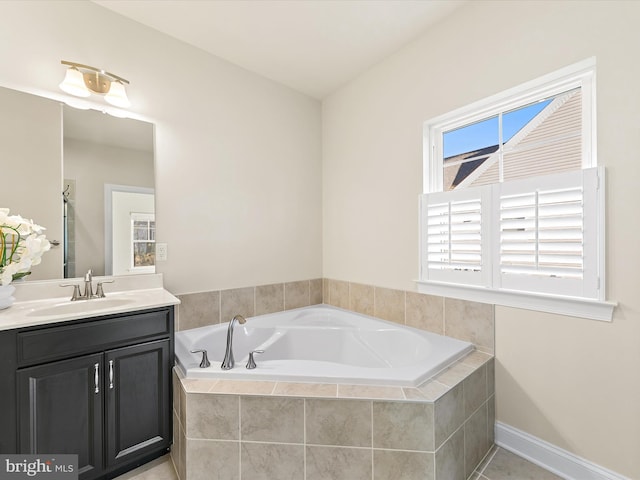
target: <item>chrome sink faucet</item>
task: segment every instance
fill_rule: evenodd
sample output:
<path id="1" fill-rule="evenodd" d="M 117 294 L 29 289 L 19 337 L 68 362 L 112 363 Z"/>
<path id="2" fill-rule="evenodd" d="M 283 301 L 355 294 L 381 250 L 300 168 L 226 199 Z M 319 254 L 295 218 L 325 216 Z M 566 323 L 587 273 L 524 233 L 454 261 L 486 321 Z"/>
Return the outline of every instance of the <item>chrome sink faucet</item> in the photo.
<path id="1" fill-rule="evenodd" d="M 80 285 L 76 284 L 61 284 L 62 287 L 73 286 L 74 288 L 73 294 L 70 300 L 72 301 L 83 300 L 89 300 L 95 298 L 104 298 L 105 294 L 103 288 L 103 283 L 113 283 L 115 280 L 104 280 L 97 283 L 96 292 L 93 292 L 93 278 L 92 271 L 90 268 L 84 277 L 84 293 L 80 295 Z"/>
<path id="2" fill-rule="evenodd" d="M 82 299 L 90 299 L 94 297 L 92 282 L 93 280 L 92 271 L 90 268 L 85 275 L 84 278 L 84 294 L 82 295 Z"/>
<path id="3" fill-rule="evenodd" d="M 221 369 L 226 370 L 232 369 L 235 364 L 232 347 L 233 337 L 234 325 L 236 321 L 241 324 L 245 324 L 246 320 L 242 315 L 235 315 L 229 323 L 228 328 L 226 345 L 225 356 L 221 365 Z"/>

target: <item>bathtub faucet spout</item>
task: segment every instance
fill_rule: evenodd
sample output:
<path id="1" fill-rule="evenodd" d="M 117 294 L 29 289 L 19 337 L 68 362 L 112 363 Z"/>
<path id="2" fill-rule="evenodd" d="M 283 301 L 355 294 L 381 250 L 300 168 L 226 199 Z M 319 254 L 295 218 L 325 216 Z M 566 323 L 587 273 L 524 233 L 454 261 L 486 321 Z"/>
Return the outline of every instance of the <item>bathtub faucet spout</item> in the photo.
<path id="1" fill-rule="evenodd" d="M 235 315 L 229 323 L 227 334 L 226 348 L 225 352 L 225 356 L 223 361 L 221 365 L 221 369 L 226 370 L 232 369 L 235 363 L 233 354 L 232 345 L 233 337 L 234 325 L 236 321 L 241 324 L 245 324 L 246 320 L 242 315 Z"/>

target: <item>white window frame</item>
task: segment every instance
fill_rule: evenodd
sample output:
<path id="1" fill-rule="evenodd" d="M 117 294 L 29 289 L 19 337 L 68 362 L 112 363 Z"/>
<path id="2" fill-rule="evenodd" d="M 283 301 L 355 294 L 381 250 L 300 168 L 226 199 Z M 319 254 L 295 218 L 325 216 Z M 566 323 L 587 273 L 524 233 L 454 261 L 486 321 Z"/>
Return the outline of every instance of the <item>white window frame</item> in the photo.
<path id="1" fill-rule="evenodd" d="M 490 226 L 483 226 L 483 242 L 490 242 L 490 246 L 483 245 L 483 255 L 489 250 L 488 264 L 483 262 L 483 272 L 475 277 L 482 277 L 483 281 L 471 281 L 463 280 L 459 283 L 454 279 L 426 274 L 426 270 L 423 220 L 421 213 L 420 258 L 420 278 L 417 282 L 418 291 L 437 295 L 598 320 L 611 321 L 616 302 L 605 301 L 604 226 L 604 170 L 601 166 L 598 177 L 602 188 L 598 188 L 596 195 L 600 210 L 589 222 L 589 235 L 595 226 L 597 233 L 593 241 L 596 245 L 597 252 L 592 252 L 587 274 L 596 268 L 597 293 L 594 299 L 590 289 L 592 299 L 573 295 L 509 290 L 501 286 L 499 267 L 499 250 L 496 226 L 498 222 L 494 206 L 487 219 Z M 424 128 L 424 193 L 436 198 L 441 195 L 445 200 L 450 193 L 461 194 L 465 189 L 443 192 L 443 133 L 487 118 L 498 113 L 510 110 L 580 87 L 582 92 L 582 169 L 597 167 L 595 92 L 595 59 L 591 58 L 426 122 Z M 495 204 L 498 188 L 493 188 L 490 197 Z M 423 196 L 421 200 L 421 212 L 425 201 Z"/>
<path id="2" fill-rule="evenodd" d="M 130 242 L 131 251 L 130 256 L 130 271 L 137 273 L 155 273 L 155 264 L 152 266 L 134 266 L 135 260 L 134 262 L 135 253 L 134 244 L 141 242 L 135 240 L 135 222 L 138 221 L 155 222 L 155 213 L 147 213 L 131 212 L 130 217 L 130 231 L 131 235 Z M 156 243 L 155 238 L 152 240 L 148 239 L 144 242 L 151 242 Z"/>
<path id="3" fill-rule="evenodd" d="M 443 132 L 466 126 L 492 116 L 536 102 L 541 99 L 557 95 L 578 87 L 582 88 L 582 123 L 583 127 L 582 148 L 582 168 L 597 167 L 595 81 L 595 59 L 591 58 L 576 64 L 492 96 L 433 119 L 424 123 L 423 164 L 423 193 L 443 192 Z"/>

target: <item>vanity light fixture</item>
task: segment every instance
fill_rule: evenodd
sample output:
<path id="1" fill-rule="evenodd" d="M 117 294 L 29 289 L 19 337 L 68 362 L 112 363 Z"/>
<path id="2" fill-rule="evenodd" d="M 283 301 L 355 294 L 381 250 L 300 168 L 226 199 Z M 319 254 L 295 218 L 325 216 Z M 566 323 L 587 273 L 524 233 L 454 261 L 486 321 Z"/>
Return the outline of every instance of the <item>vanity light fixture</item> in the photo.
<path id="1" fill-rule="evenodd" d="M 125 85 L 130 82 L 118 76 L 93 67 L 63 60 L 61 63 L 68 66 L 64 80 L 59 86 L 65 92 L 78 97 L 88 97 L 92 93 L 103 95 L 107 102 L 117 107 L 127 108 L 131 105 L 126 94 Z"/>

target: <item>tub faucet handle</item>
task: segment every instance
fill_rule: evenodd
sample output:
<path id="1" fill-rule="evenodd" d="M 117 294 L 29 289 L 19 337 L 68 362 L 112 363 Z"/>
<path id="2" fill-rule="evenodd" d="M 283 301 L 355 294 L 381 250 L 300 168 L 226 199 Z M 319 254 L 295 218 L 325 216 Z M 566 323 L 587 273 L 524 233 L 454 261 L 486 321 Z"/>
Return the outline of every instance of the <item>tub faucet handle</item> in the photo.
<path id="1" fill-rule="evenodd" d="M 210 366 L 210 362 L 208 359 L 207 350 L 202 349 L 204 350 L 195 350 L 190 352 L 193 353 L 202 353 L 202 359 L 199 365 L 200 368 L 206 368 Z"/>
<path id="2" fill-rule="evenodd" d="M 264 350 L 255 350 L 250 352 L 248 361 L 246 365 L 247 370 L 248 369 L 255 369 L 257 365 L 256 364 L 254 358 L 254 354 L 260 354 L 264 353 Z"/>

